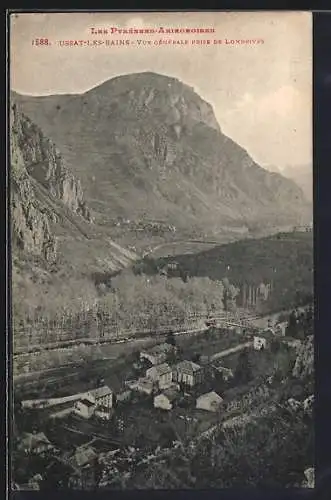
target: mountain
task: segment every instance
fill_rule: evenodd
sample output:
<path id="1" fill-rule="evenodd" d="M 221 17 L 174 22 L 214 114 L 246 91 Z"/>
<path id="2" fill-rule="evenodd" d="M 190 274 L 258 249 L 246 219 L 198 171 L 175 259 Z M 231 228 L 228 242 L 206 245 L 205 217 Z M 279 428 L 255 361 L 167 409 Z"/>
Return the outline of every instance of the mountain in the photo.
<path id="1" fill-rule="evenodd" d="M 294 166 L 288 165 L 281 169 L 274 165 L 269 165 L 264 167 L 269 171 L 279 173 L 285 177 L 294 181 L 302 190 L 307 200 L 311 203 L 313 198 L 313 170 L 312 165 L 304 164 L 306 165 L 298 165 Z"/>
<path id="2" fill-rule="evenodd" d="M 20 110 L 16 102 L 12 101 L 10 107 L 10 143 L 11 219 L 13 262 L 13 278 L 17 277 L 18 281 L 26 278 L 32 288 L 25 297 L 21 290 L 17 299 L 24 301 L 29 294 L 33 295 L 33 287 L 48 289 L 58 275 L 63 282 L 63 277 L 81 276 L 98 271 L 113 269 L 115 271 L 125 267 L 135 260 L 136 255 L 120 247 L 110 239 L 99 235 L 93 223 L 93 218 L 84 196 L 80 181 L 70 170 L 57 147 L 41 130 L 35 123 Z"/>
<path id="3" fill-rule="evenodd" d="M 288 166 L 283 170 L 283 175 L 296 182 L 296 183 L 302 190 L 307 200 L 311 202 L 313 198 L 313 169 L 311 165 L 306 164 L 306 165 L 295 166 L 295 167 Z"/>
<path id="4" fill-rule="evenodd" d="M 174 225 L 181 234 L 217 235 L 226 227 L 281 226 L 301 223 L 311 219 L 311 208 L 297 184 L 279 174 L 266 171 L 254 162 L 246 151 L 222 133 L 211 106 L 190 87 L 176 79 L 153 73 L 147 72 L 116 77 L 82 94 L 33 97 L 14 94 L 23 111 L 57 144 L 70 170 L 81 180 L 87 203 L 92 211 L 97 225 L 117 216 L 125 217 L 134 221 L 145 219 L 161 220 Z"/>

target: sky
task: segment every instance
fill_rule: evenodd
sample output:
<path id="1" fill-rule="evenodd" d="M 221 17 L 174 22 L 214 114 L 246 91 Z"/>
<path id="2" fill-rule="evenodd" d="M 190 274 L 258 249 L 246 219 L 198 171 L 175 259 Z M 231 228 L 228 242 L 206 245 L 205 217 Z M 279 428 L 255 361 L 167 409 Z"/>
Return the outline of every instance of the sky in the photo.
<path id="1" fill-rule="evenodd" d="M 256 161 L 266 168 L 284 171 L 288 165 L 295 168 L 312 164 L 312 15 L 306 12 L 268 12 L 128 13 L 121 14 L 115 12 L 81 13 L 64 13 L 12 14 L 10 26 L 10 80 L 12 89 L 22 94 L 39 95 L 81 93 L 109 79 L 122 74 L 150 71 L 174 77 L 193 87 L 198 94 L 212 105 L 217 119 L 223 132 L 245 148 Z M 91 28 L 111 29 L 138 28 L 210 28 L 216 31 L 211 33 L 149 34 L 118 34 L 92 35 Z M 65 40 L 120 40 L 130 40 L 130 46 L 64 46 L 59 43 Z M 188 45 L 158 44 L 159 40 L 188 40 Z M 260 41 L 254 44 L 232 44 L 225 41 L 246 39 Z M 52 45 L 32 45 L 35 38 L 47 38 Z M 151 45 L 138 45 L 138 40 L 151 41 Z M 196 44 L 200 40 L 210 40 L 210 45 Z M 214 39 L 223 42 L 214 45 Z"/>

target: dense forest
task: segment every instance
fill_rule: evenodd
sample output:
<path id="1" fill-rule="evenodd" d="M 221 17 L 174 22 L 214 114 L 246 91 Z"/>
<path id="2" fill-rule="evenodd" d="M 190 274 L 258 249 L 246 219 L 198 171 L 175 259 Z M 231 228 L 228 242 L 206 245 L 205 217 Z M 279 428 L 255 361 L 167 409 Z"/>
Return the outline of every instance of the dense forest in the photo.
<path id="1" fill-rule="evenodd" d="M 225 305 L 229 308 L 234 305 L 238 290 L 226 280 L 214 281 L 206 277 L 192 278 L 184 281 L 178 277 L 170 280 L 160 276 L 149 277 L 145 275 L 136 276 L 130 270 L 124 271 L 113 278 L 108 286 L 101 285 L 97 286 L 87 280 L 67 281 L 59 282 L 49 290 L 47 295 L 40 293 L 33 296 L 29 302 L 15 299 L 29 296 L 29 281 L 17 278 L 13 281 L 15 346 L 19 347 L 30 344 L 44 344 L 50 342 L 83 338 L 107 338 L 128 332 L 133 333 L 143 331 L 158 331 L 169 327 L 180 328 L 196 318 L 205 319 L 209 314 L 223 310 Z M 33 287 L 33 278 L 30 283 Z"/>
<path id="2" fill-rule="evenodd" d="M 313 291 L 313 242 L 312 233 L 295 232 L 291 233 L 280 233 L 276 235 L 259 239 L 247 239 L 220 246 L 195 254 L 178 255 L 173 257 L 154 259 L 148 256 L 134 266 L 134 271 L 138 274 L 142 273 L 152 275 L 160 273 L 166 267 L 168 277 L 179 276 L 185 280 L 189 277 L 207 277 L 213 280 L 228 278 L 230 282 L 240 289 L 244 284 L 258 286 L 262 283 L 272 285 L 272 293 L 266 302 L 260 305 L 262 312 L 277 311 L 283 309 L 287 309 L 311 302 Z M 171 265 L 175 262 L 176 266 L 172 270 Z"/>

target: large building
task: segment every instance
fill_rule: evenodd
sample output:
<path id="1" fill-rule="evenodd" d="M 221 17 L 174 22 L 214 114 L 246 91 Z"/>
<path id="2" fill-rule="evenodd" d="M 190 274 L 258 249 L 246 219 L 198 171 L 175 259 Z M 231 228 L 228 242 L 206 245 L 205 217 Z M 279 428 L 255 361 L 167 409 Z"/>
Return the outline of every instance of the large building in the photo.
<path id="1" fill-rule="evenodd" d="M 111 389 L 107 386 L 103 386 L 98 388 L 91 390 L 81 396 L 79 400 L 75 404 L 74 409 L 75 413 L 85 418 L 90 418 L 94 414 L 99 417 L 105 419 L 110 419 L 111 415 L 111 411 L 113 404 L 113 393 Z"/>
<path id="2" fill-rule="evenodd" d="M 174 367 L 173 372 L 173 381 L 192 387 L 202 382 L 203 378 L 203 370 L 201 366 L 191 361 L 184 360 L 179 363 Z"/>
<path id="3" fill-rule="evenodd" d="M 94 389 L 87 393 L 94 398 L 95 402 L 95 414 L 99 417 L 105 419 L 110 419 L 111 415 L 111 411 L 113 404 L 113 392 L 107 385 Z"/>
<path id="4" fill-rule="evenodd" d="M 158 384 L 159 388 L 162 389 L 168 387 L 172 384 L 172 370 L 170 366 L 166 363 L 165 363 L 158 365 L 154 366 L 146 371 L 146 376 Z"/>

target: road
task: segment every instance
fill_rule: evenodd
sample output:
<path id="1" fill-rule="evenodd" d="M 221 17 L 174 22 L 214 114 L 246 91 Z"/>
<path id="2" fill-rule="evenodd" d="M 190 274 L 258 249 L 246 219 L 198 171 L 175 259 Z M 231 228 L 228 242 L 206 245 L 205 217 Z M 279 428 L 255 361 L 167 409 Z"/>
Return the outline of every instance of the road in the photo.
<path id="1" fill-rule="evenodd" d="M 217 353 L 210 357 L 210 360 L 213 361 L 223 358 L 229 355 L 242 350 L 246 348 L 248 348 L 252 345 L 252 341 L 248 341 L 250 342 L 242 343 L 234 347 L 230 348 L 227 349 Z"/>

